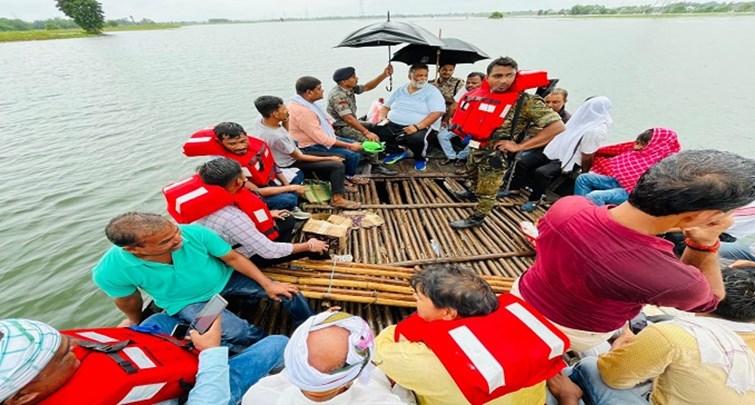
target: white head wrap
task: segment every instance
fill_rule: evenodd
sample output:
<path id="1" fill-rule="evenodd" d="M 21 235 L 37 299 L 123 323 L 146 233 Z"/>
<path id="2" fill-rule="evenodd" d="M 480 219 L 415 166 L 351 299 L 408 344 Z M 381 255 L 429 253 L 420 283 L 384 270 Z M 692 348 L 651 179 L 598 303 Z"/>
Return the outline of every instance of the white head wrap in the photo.
<path id="1" fill-rule="evenodd" d="M 283 373 L 291 382 L 302 390 L 314 392 L 322 392 L 334 389 L 345 385 L 361 376 L 360 382 L 368 380 L 372 369 L 371 361 L 374 350 L 374 336 L 368 324 L 362 318 L 343 312 L 324 312 L 311 317 L 297 328 L 290 339 L 284 353 L 285 366 Z M 346 329 L 350 332 L 348 352 L 346 360 L 346 367 L 339 372 L 331 373 L 322 373 L 310 365 L 308 359 L 307 338 L 310 332 L 325 328 L 335 326 Z"/>
<path id="2" fill-rule="evenodd" d="M 578 152 L 577 148 L 584 134 L 589 130 L 598 130 L 607 133 L 608 127 L 613 121 L 609 112 L 612 105 L 611 101 L 607 97 L 599 96 L 586 101 L 572 116 L 567 123 L 565 131 L 554 138 L 544 149 L 544 153 L 548 158 L 561 160 L 562 170 L 570 171 L 575 163 L 580 164 L 582 155 Z"/>
<path id="3" fill-rule="evenodd" d="M 50 326 L 41 322 L 21 319 L 0 320 L 0 402 L 4 401 L 32 381 L 54 356 L 61 343 L 61 335 L 57 330 Z"/>
<path id="4" fill-rule="evenodd" d="M 755 391 L 755 355 L 741 338 L 727 326 L 727 322 L 715 318 L 703 317 L 676 317 L 672 322 L 694 336 L 698 344 L 701 362 L 724 370 L 727 376 L 726 386 L 733 389 L 740 394 Z"/>

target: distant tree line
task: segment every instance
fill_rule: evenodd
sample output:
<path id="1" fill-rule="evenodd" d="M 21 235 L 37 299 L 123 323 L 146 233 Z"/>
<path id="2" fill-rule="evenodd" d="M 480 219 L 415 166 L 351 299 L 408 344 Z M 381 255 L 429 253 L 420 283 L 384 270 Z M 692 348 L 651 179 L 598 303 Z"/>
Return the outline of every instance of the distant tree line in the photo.
<path id="1" fill-rule="evenodd" d="M 550 14 L 585 15 L 635 14 L 671 14 L 694 13 L 718 13 L 741 12 L 755 12 L 755 1 L 751 2 L 730 2 L 726 3 L 712 2 L 701 3 L 689 2 L 680 2 L 659 6 L 646 5 L 636 6 L 624 6 L 613 8 L 609 8 L 599 5 L 576 5 L 568 9 L 563 9 L 555 12 L 552 10 L 540 10 L 539 15 Z"/>
<path id="2" fill-rule="evenodd" d="M 32 22 L 28 22 L 18 19 L 0 18 L 0 31 L 18 31 L 41 30 L 72 29 L 82 28 L 71 19 L 59 18 L 55 18 L 43 20 L 37 20 Z M 144 18 L 140 20 L 136 20 L 129 18 L 122 18 L 118 19 L 104 20 L 104 26 L 108 27 L 155 24 L 153 20 Z"/>

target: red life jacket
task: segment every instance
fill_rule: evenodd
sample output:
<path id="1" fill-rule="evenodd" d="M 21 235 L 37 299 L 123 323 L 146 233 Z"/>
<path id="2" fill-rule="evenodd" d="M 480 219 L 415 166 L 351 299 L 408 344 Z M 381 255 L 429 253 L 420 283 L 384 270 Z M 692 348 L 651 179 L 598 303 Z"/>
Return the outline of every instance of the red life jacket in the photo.
<path id="1" fill-rule="evenodd" d="M 85 348 L 81 346 L 74 348 L 74 353 L 81 363 L 71 379 L 41 403 L 47 405 L 75 404 L 106 405 L 125 403 L 138 405 L 149 404 L 180 397 L 189 391 L 194 384 L 198 367 L 198 358 L 196 353 L 180 345 L 181 342 L 166 336 L 165 339 L 149 334 L 135 331 L 129 328 L 97 328 L 61 331 L 62 335 L 67 335 L 85 344 L 94 345 L 100 349 Z M 103 345 L 123 346 L 122 350 L 116 350 L 111 353 L 102 353 Z"/>
<path id="2" fill-rule="evenodd" d="M 250 218 L 258 230 L 272 240 L 276 240 L 279 236 L 274 219 L 264 201 L 245 187 L 232 195 L 222 187 L 203 183 L 200 176 L 196 174 L 190 177 L 168 184 L 162 190 L 167 202 L 167 209 L 169 213 L 178 223 L 187 224 L 202 218 L 226 206 L 234 204 Z"/>
<path id="3" fill-rule="evenodd" d="M 466 399 L 473 405 L 486 403 L 504 395 L 541 382 L 557 374 L 565 365 L 560 356 L 568 349 L 569 339 L 525 302 L 510 294 L 502 294 L 499 298 L 499 308 L 489 315 L 464 318 L 451 321 L 424 321 L 415 313 L 397 325 L 394 338 L 397 342 L 402 337 L 411 342 L 423 342 L 429 347 L 442 363 Z"/>
<path id="4" fill-rule="evenodd" d="M 455 133 L 462 137 L 471 136 L 473 140 L 481 142 L 487 141 L 492 135 L 495 130 L 503 124 L 508 113 L 515 105 L 517 100 L 522 92 L 528 89 L 549 85 L 549 80 L 545 71 L 518 71 L 515 81 L 507 91 L 502 93 L 491 92 L 487 80 L 483 80 L 482 87 L 464 94 L 459 102 L 451 123 Z"/>
<path id="5" fill-rule="evenodd" d="M 265 141 L 247 135 L 248 143 L 248 149 L 246 154 L 242 155 L 238 155 L 229 151 L 218 141 L 212 128 L 207 128 L 198 131 L 193 134 L 183 147 L 185 155 L 190 157 L 199 156 L 221 156 L 235 160 L 240 163 L 245 174 L 250 180 L 254 184 L 261 187 L 266 186 L 275 179 L 276 173 L 274 156 Z"/>

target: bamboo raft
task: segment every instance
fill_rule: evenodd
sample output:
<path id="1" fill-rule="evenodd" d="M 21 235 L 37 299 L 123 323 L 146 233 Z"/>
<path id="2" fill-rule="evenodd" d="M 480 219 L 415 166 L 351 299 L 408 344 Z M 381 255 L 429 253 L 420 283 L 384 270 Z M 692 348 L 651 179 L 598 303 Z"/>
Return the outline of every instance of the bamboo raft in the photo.
<path id="1" fill-rule="evenodd" d="M 347 198 L 360 202 L 363 208 L 378 215 L 386 222 L 382 226 L 351 231 L 346 244 L 337 254 L 353 256 L 353 262 L 347 263 L 328 261 L 296 261 L 287 265 L 264 269 L 266 275 L 279 281 L 295 284 L 309 301 L 313 311 L 319 312 L 331 306 L 340 306 L 342 310 L 364 317 L 376 332 L 396 323 L 413 313 L 416 307 L 408 280 L 418 269 L 431 264 L 456 263 L 468 266 L 485 278 L 497 294 L 509 291 L 515 278 L 521 275 L 533 262 L 534 251 L 520 229 L 519 222 L 526 220 L 534 222 L 545 212 L 541 207 L 531 213 L 525 213 L 516 208 L 524 202 L 524 197 L 501 199 L 482 227 L 459 231 L 450 228 L 449 222 L 469 216 L 475 204 L 459 200 L 451 194 L 451 190 L 461 190 L 464 179 L 446 172 L 449 168 L 429 160 L 429 172 L 419 173 L 413 171 L 413 162 L 406 160 L 398 164 L 399 176 L 370 176 L 369 184 L 359 186 L 359 193 L 347 193 Z M 263 299 L 258 305 L 238 309 L 246 319 L 272 333 L 291 333 L 293 329 L 288 313 L 279 304 Z M 306 204 L 304 209 L 313 213 L 338 213 L 338 210 L 327 205 Z"/>

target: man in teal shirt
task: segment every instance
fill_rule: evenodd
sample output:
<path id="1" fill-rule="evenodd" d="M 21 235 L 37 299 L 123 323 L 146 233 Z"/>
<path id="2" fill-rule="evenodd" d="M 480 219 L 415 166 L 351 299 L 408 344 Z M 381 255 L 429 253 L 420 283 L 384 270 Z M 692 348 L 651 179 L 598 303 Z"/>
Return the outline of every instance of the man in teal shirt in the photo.
<path id="1" fill-rule="evenodd" d="M 279 302 L 290 311 L 296 326 L 312 315 L 307 303 L 293 285 L 271 280 L 261 273 L 259 269 L 244 256 L 236 252 L 213 231 L 197 225 L 175 225 L 157 214 L 131 212 L 119 216 L 110 221 L 105 231 L 108 238 L 114 245 L 93 269 L 93 280 L 107 295 L 113 298 L 116 305 L 126 316 L 128 325 L 141 323 L 143 301 L 140 289 L 150 295 L 158 306 L 164 309 L 169 315 L 177 317 L 189 324 L 201 310 L 205 302 L 217 293 L 226 296 L 243 296 L 251 299 L 266 296 Z M 223 342 L 238 352 L 266 335 L 261 329 L 226 310 L 222 313 L 223 323 Z"/>

